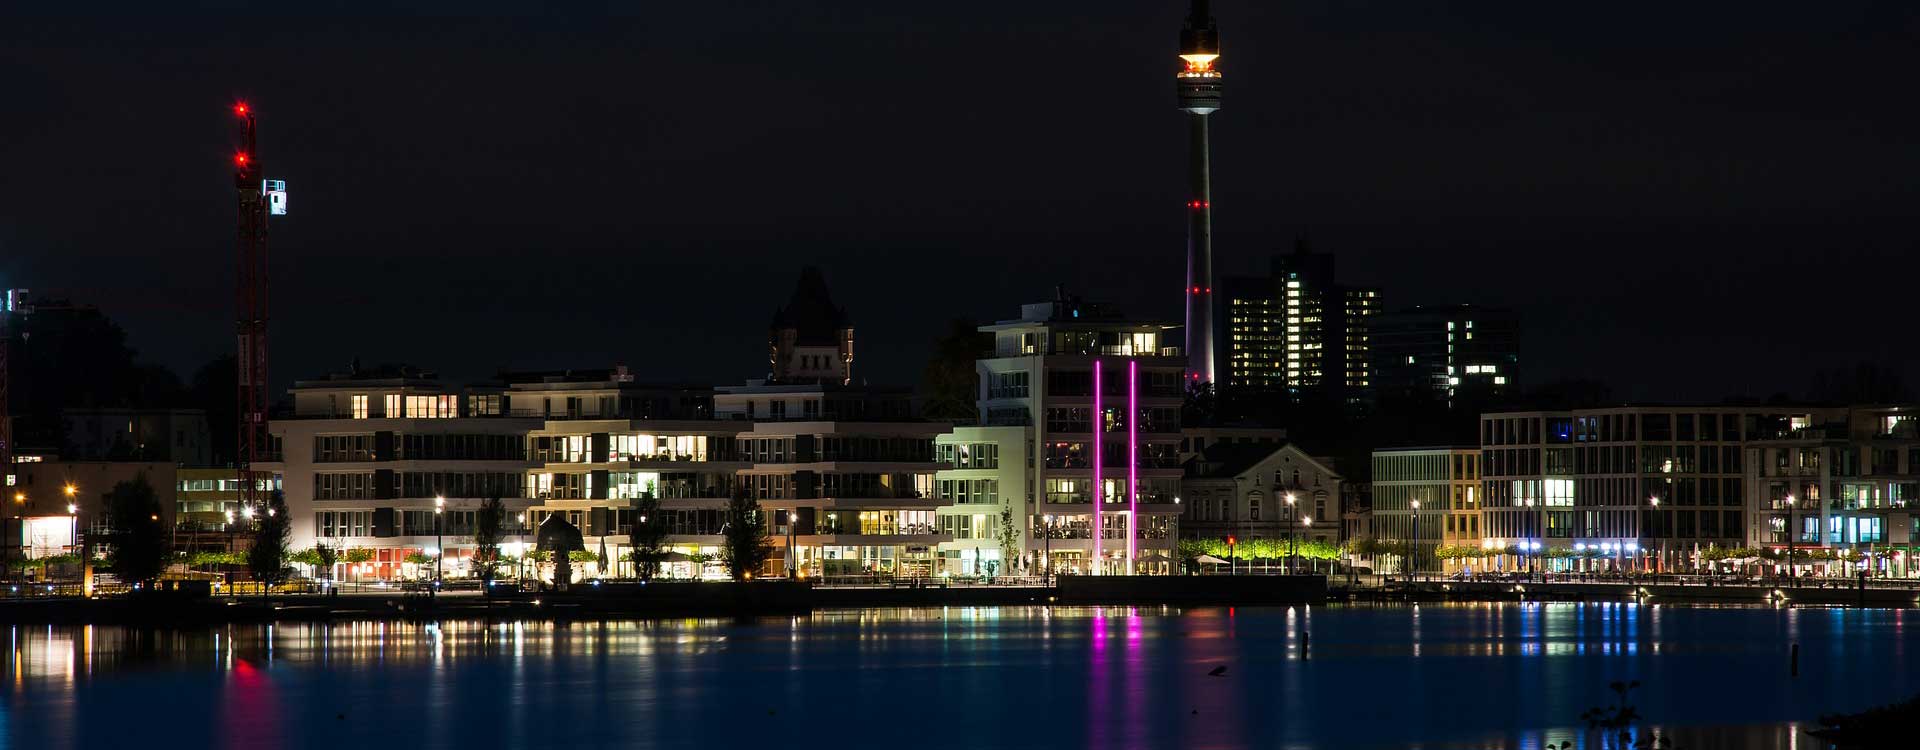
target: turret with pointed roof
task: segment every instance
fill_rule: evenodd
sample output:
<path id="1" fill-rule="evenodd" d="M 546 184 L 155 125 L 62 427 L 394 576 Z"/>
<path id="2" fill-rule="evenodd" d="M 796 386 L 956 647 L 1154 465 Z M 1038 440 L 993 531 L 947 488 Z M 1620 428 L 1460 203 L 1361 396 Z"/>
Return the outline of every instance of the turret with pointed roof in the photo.
<path id="1" fill-rule="evenodd" d="M 853 358 L 853 328 L 850 317 L 844 309 L 835 305 L 823 274 L 818 267 L 808 266 L 803 268 L 796 288 L 785 306 L 776 310 L 770 325 L 769 342 L 769 380 L 778 383 L 825 383 L 850 384 Z"/>

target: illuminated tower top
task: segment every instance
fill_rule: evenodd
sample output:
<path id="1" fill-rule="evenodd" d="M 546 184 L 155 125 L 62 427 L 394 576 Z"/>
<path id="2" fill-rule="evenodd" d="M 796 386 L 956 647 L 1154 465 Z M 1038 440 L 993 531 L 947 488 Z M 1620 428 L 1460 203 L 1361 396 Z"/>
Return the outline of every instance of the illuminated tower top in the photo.
<path id="1" fill-rule="evenodd" d="M 1197 114 L 1207 114 L 1219 108 L 1221 75 L 1215 66 L 1219 56 L 1218 30 L 1206 0 L 1193 0 L 1190 13 L 1183 26 L 1180 36 L 1180 58 L 1183 62 L 1183 68 L 1177 75 L 1181 109 Z"/>

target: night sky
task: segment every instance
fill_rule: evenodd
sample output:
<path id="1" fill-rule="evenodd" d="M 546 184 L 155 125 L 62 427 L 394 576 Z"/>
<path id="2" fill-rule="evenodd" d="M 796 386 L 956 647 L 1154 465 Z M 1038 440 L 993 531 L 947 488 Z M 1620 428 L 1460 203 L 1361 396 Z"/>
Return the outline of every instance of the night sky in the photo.
<path id="1" fill-rule="evenodd" d="M 104 18 L 0 17 L 0 283 L 101 305 L 145 355 L 183 373 L 232 348 L 234 100 L 258 109 L 268 175 L 289 181 L 292 213 L 273 228 L 275 382 L 342 369 L 349 360 L 411 362 L 465 380 L 508 368 L 631 366 L 643 379 L 727 383 L 763 374 L 765 325 L 805 264 L 819 264 L 859 327 L 861 375 L 881 383 L 914 380 L 947 318 L 1005 319 L 1059 283 L 1143 315 L 1176 318 L 1182 279 L 1185 134 L 1171 79 L 1183 0 L 606 3 L 611 16 L 484 16 L 520 3 L 281 3 L 286 16 L 233 18 L 213 4 L 86 3 Z M 1464 301 L 1522 309 L 1527 380 L 1592 375 L 1634 398 L 1676 400 L 1803 391 L 1815 369 L 1872 360 L 1914 372 L 1920 356 L 1912 335 L 1920 176 L 1920 10 L 1912 3 L 1217 1 L 1227 88 L 1215 125 L 1216 263 L 1223 274 L 1257 271 L 1300 236 L 1337 255 L 1349 281 L 1383 287 L 1386 306 Z"/>

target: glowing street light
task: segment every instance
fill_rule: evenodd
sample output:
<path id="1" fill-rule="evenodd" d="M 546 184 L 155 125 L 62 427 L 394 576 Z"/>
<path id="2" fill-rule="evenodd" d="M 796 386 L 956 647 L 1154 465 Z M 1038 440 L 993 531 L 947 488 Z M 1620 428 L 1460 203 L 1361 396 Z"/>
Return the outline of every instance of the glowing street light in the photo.
<path id="1" fill-rule="evenodd" d="M 434 590 L 437 591 L 442 580 L 442 562 L 444 558 L 443 531 L 444 527 L 443 521 L 445 502 L 444 496 L 436 496 L 435 503 L 436 544 L 435 559 L 435 583 Z"/>

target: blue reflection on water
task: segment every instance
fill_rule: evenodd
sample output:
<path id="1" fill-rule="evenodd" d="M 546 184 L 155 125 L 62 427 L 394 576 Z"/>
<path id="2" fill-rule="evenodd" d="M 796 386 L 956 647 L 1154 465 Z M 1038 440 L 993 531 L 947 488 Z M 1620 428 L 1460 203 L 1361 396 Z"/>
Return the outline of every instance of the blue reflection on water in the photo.
<path id="1" fill-rule="evenodd" d="M 1570 738 L 1582 710 L 1608 702 L 1607 682 L 1638 678 L 1642 711 L 1660 724 L 1695 733 L 1689 747 L 1787 747 L 1793 736 L 1786 723 L 1905 698 L 1919 688 L 1914 651 L 1903 646 L 1911 611 L 1697 608 L 1627 604 L 1489 604 L 1404 607 L 1172 608 L 966 608 L 819 612 L 809 617 L 592 623 L 291 623 L 192 630 L 18 627 L 6 629 L 5 698 L 0 700 L 0 746 L 50 750 L 117 746 L 404 748 L 633 746 L 715 748 L 787 739 L 801 746 L 946 748 L 951 747 L 1536 747 Z M 1787 648 L 1802 643 L 1801 676 L 1788 677 Z"/>

